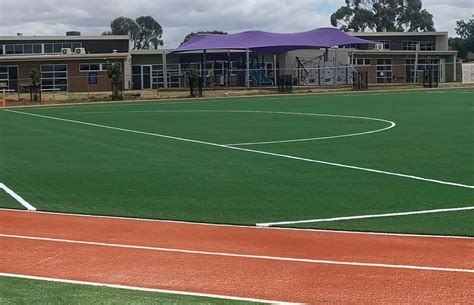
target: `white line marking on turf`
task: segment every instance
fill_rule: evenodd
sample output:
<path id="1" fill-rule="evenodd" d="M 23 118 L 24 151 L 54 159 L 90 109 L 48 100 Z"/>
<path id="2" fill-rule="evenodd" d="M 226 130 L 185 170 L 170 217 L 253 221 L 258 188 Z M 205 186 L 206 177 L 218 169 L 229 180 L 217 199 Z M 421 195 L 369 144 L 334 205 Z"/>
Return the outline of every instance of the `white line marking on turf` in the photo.
<path id="1" fill-rule="evenodd" d="M 267 144 L 289 143 L 314 141 L 350 137 L 372 134 L 388 130 L 396 127 L 396 123 L 392 121 L 377 118 L 353 116 L 324 114 L 308 113 L 290 112 L 268 111 L 257 111 L 235 110 L 172 110 L 168 111 L 156 110 L 150 110 L 148 111 L 114 111 L 92 112 L 70 112 L 64 114 L 103 114 L 126 113 L 254 113 L 275 114 L 290 115 L 309 116 L 328 117 L 339 118 L 354 119 L 374 121 L 388 123 L 390 126 L 374 130 L 363 132 L 332 136 L 331 136 L 285 140 L 258 142 L 237 143 L 231 144 L 223 144 L 227 146 L 245 146 Z"/>
<path id="2" fill-rule="evenodd" d="M 83 285 L 100 287 L 104 287 L 129 290 L 158 293 L 178 295 L 187 296 L 194 296 L 199 297 L 220 299 L 242 301 L 262 303 L 275 304 L 299 304 L 279 301 L 275 301 L 251 298 L 228 296 L 213 294 L 202 293 L 181 291 L 161 289 L 139 287 L 135 286 L 112 284 L 93 282 L 73 280 L 45 277 L 27 275 L 8 273 L 0 273 L 0 277 L 20 278 L 23 279 L 35 280 L 53 282 Z"/>
<path id="3" fill-rule="evenodd" d="M 292 221 L 288 221 L 265 223 L 257 223 L 256 226 L 261 227 L 266 227 L 282 225 L 286 225 L 301 224 L 312 223 L 331 222 L 342 221 L 363 219 L 376 218 L 392 217 L 425 214 L 442 213 L 462 211 L 474 210 L 474 206 L 469 207 L 453 208 L 441 209 L 429 210 L 406 212 L 390 213 L 369 215 L 353 216 L 341 217 L 318 219 L 304 220 Z"/>
<path id="4" fill-rule="evenodd" d="M 373 169 L 325 161 L 274 153 L 238 147 L 230 146 L 208 142 L 166 135 L 128 129 L 79 121 L 56 117 L 55 117 L 5 109 L 4 111 L 24 115 L 37 117 L 60 121 L 108 129 L 113 130 L 157 137 L 181 141 L 186 142 L 206 145 L 223 148 L 240 151 L 248 152 L 265 155 L 295 160 L 321 164 L 369 172 L 417 180 L 427 182 L 465 188 L 474 189 L 474 185 L 469 185 L 421 177 Z"/>
<path id="5" fill-rule="evenodd" d="M 242 258 L 268 260 L 301 263 L 336 265 L 363 267 L 388 268 L 393 269 L 406 269 L 428 271 L 455 272 L 464 273 L 474 273 L 474 269 L 448 268 L 425 266 L 390 264 L 374 263 L 356 262 L 342 261 L 326 260 L 310 259 L 283 257 L 276 256 L 256 255 L 230 253 L 180 249 L 172 248 L 156 247 L 120 244 L 72 240 L 40 237 L 16 235 L 4 234 L 0 234 L 0 238 L 5 238 L 31 240 L 76 244 L 109 247 L 115 248 L 136 249 L 154 251 L 203 255 Z"/>
<path id="6" fill-rule="evenodd" d="M 464 236 L 440 235 L 405 234 L 403 233 L 391 233 L 373 232 L 353 231 L 335 230 L 317 229 L 292 228 L 274 227 L 261 227 L 241 225 L 204 223 L 202 222 L 194 222 L 171 220 L 149 219 L 114 216 L 95 215 L 66 213 L 56 212 L 36 211 L 35 214 L 57 215 L 59 216 L 74 217 L 95 218 L 100 219 L 123 220 L 142 222 L 167 223 L 189 225 L 235 228 L 253 230 L 265 230 L 288 231 L 294 231 L 309 232 L 331 234 L 342 234 L 365 235 L 386 236 L 393 237 L 416 238 L 456 239 L 474 239 L 474 237 Z M 28 213 L 27 211 L 14 209 L 0 208 L 0 212 L 2 211 L 20 213 Z"/>
<path id="7" fill-rule="evenodd" d="M 36 211 L 37 209 L 20 196 L 13 191 L 12 189 L 8 188 L 5 184 L 1 183 L 0 184 L 0 189 L 2 189 L 9 195 L 13 198 L 28 210 L 31 211 Z"/>

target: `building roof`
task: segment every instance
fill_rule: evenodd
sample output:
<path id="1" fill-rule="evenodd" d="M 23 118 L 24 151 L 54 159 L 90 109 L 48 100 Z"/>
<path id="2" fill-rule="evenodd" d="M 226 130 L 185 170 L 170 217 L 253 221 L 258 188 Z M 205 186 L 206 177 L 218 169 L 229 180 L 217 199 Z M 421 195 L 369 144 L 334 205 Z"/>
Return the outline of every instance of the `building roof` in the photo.
<path id="1" fill-rule="evenodd" d="M 449 32 L 348 32 L 350 35 L 358 37 L 371 37 L 375 36 L 376 37 L 385 36 L 389 37 L 394 36 L 447 36 Z"/>
<path id="2" fill-rule="evenodd" d="M 374 42 L 349 35 L 336 28 L 331 27 L 327 27 L 299 33 L 274 33 L 259 31 L 250 31 L 234 34 L 227 35 L 211 34 L 199 34 L 195 36 L 175 50 L 175 52 L 180 52 L 202 50 L 217 50 L 240 49 L 276 53 L 282 53 L 288 51 L 299 49 L 309 49 L 326 48 L 354 44 L 370 44 Z"/>
<path id="3" fill-rule="evenodd" d="M 69 55 L 59 54 L 44 54 L 22 55 L 2 55 L 0 58 L 0 62 L 22 62 L 29 61 L 27 62 L 42 61 L 55 61 L 60 60 L 64 61 L 85 60 L 94 60 L 119 59 L 123 59 L 128 57 L 130 53 L 104 53 L 100 54 L 73 54 Z"/>
<path id="4" fill-rule="evenodd" d="M 103 36 L 0 36 L 0 41 L 55 41 L 53 40 L 62 41 L 66 41 L 71 40 L 69 41 L 86 40 L 130 40 L 129 36 L 125 35 L 105 35 Z"/>
<path id="5" fill-rule="evenodd" d="M 413 50 L 361 50 L 355 49 L 353 50 L 354 54 L 358 54 L 379 55 L 415 55 L 417 51 Z M 455 51 L 419 51 L 419 55 L 433 56 L 444 55 L 455 55 L 459 52 Z"/>

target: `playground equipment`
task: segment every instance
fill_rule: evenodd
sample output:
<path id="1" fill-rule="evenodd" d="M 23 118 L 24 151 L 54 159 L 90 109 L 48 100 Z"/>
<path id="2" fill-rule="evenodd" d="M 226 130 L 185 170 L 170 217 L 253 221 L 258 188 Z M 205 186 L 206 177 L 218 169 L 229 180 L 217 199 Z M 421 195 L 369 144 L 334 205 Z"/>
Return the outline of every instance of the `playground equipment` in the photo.
<path id="1" fill-rule="evenodd" d="M 353 84 L 353 72 L 356 70 L 351 66 L 338 64 L 335 57 L 329 58 L 324 54 L 319 56 L 310 58 L 296 57 L 297 75 L 298 85 L 328 86 L 333 85 L 348 85 Z"/>
<path id="2" fill-rule="evenodd" d="M 273 84 L 273 80 L 266 77 L 265 72 L 263 69 L 258 69 L 256 70 L 251 70 L 250 75 L 250 79 L 253 85 L 256 86 L 272 86 Z"/>

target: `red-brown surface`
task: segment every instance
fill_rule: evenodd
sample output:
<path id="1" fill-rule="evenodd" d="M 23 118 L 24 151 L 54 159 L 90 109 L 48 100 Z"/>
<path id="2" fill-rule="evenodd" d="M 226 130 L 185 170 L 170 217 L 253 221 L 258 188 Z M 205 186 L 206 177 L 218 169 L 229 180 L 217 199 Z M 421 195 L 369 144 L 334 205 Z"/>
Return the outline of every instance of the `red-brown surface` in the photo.
<path id="1" fill-rule="evenodd" d="M 308 231 L 278 230 L 224 226 L 213 226 L 194 224 L 59 215 L 0 210 L 0 272 L 132 286 L 304 303 L 336 302 L 353 303 L 417 303 L 421 302 L 454 303 L 470 303 L 474 298 L 474 273 L 468 272 L 474 270 L 474 239 L 415 237 Z M 332 264 L 317 262 L 295 262 L 294 258 L 331 261 L 462 269 L 466 272 L 410 269 Z M 95 245 L 53 240 L 23 239 L 19 236 L 103 243 L 108 245 Z M 174 252 L 165 249 L 201 251 L 212 252 L 208 254 Z M 111 244 L 151 247 L 155 249 L 120 248 Z M 243 255 L 244 257 L 223 256 L 219 253 Z M 291 260 L 276 260 L 271 257 L 286 258 Z M 271 258 L 244 256 L 267 256 Z"/>

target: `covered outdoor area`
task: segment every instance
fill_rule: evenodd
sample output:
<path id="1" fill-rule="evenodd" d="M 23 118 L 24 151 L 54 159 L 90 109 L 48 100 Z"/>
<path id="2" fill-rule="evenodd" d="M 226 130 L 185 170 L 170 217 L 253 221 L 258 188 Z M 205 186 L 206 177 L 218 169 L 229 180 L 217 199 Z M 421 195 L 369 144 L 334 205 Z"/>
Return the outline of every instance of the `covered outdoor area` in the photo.
<path id="1" fill-rule="evenodd" d="M 276 86 L 283 75 L 290 75 L 299 81 L 303 78 L 319 84 L 352 84 L 352 72 L 348 65 L 353 62 L 349 59 L 351 47 L 373 44 L 371 41 L 352 36 L 336 28 L 327 27 L 299 33 L 274 33 L 259 31 L 248 31 L 229 35 L 201 34 L 195 36 L 175 50 L 172 54 L 178 54 L 182 58 L 181 63 L 187 71 L 194 70 L 203 78 L 204 86 L 210 87 L 216 84 L 228 86 L 243 86 L 247 87 L 260 86 Z M 302 52 L 311 58 L 302 59 L 298 56 L 288 54 L 292 51 Z M 289 68 L 288 61 L 298 61 L 298 69 Z M 338 59 L 339 48 L 345 48 L 342 57 Z M 318 62 L 317 69 L 310 65 Z"/>

